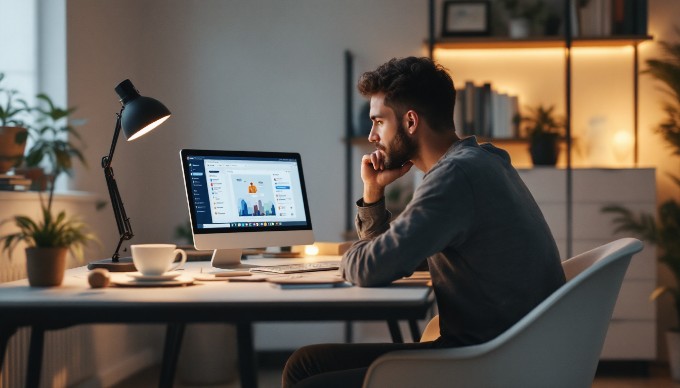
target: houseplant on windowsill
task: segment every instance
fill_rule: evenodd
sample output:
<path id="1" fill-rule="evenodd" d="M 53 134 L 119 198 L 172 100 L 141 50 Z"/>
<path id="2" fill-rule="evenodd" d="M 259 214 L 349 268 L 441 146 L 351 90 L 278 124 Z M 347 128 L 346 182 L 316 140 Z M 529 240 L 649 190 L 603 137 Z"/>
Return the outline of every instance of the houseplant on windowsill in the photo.
<path id="1" fill-rule="evenodd" d="M 0 174 L 5 174 L 13 167 L 17 166 L 21 162 L 25 149 L 28 130 L 24 124 L 23 119 L 30 110 L 26 103 L 23 99 L 17 98 L 17 91 L 0 87 Z M 0 84 L 4 78 L 4 74 L 0 72 Z"/>
<path id="2" fill-rule="evenodd" d="M 23 164 L 17 171 L 34 181 L 33 189 L 40 190 L 45 190 L 49 181 L 54 181 L 59 173 L 71 174 L 73 165 L 73 158 L 78 159 L 81 163 L 86 164 L 82 153 L 74 141 L 81 141 L 80 135 L 75 128 L 79 123 L 75 120 L 68 119 L 76 108 L 62 108 L 54 105 L 53 101 L 45 94 L 39 94 L 37 97 L 39 105 L 30 109 L 36 119 L 36 124 L 29 127 L 29 136 L 33 143 L 26 153 Z"/>
<path id="3" fill-rule="evenodd" d="M 27 158 L 32 156 L 38 164 L 46 157 L 49 162 L 50 168 L 46 185 L 48 193 L 45 199 L 43 192 L 39 192 L 41 215 L 36 219 L 23 215 L 16 215 L 2 222 L 12 223 L 18 228 L 17 232 L 0 236 L 2 251 L 11 254 L 21 241 L 26 244 L 26 261 L 29 284 L 33 286 L 57 286 L 62 283 L 66 264 L 66 255 L 69 250 L 77 260 L 82 260 L 84 246 L 96 237 L 87 231 L 86 225 L 77 219 L 67 216 L 64 210 L 55 215 L 53 211 L 54 183 L 62 173 L 70 174 L 73 165 L 72 160 L 73 155 L 83 162 L 82 154 L 66 140 L 57 138 L 49 139 L 38 137 Z M 61 122 L 67 119 L 73 109 L 62 109 L 54 106 L 48 96 L 42 95 L 38 98 L 47 103 L 48 109 L 35 109 L 40 115 L 47 115 L 37 121 L 42 124 L 38 128 L 38 134 L 66 132 L 73 133 L 67 124 L 62 126 Z"/>
<path id="4" fill-rule="evenodd" d="M 554 106 L 545 107 L 541 104 L 536 107 L 532 107 L 528 108 L 530 113 L 528 116 L 522 116 L 519 120 L 525 123 L 525 131 L 529 140 L 529 149 L 533 165 L 555 166 L 559 155 L 559 145 L 558 143 L 564 128 L 563 120 L 554 114 Z"/>
<path id="5" fill-rule="evenodd" d="M 656 221 L 653 214 L 635 214 L 627 208 L 615 205 L 605 207 L 601 211 L 616 215 L 612 222 L 616 225 L 616 232 L 629 232 L 648 242 L 656 245 L 659 250 L 658 260 L 670 269 L 675 279 L 676 286 L 659 286 L 650 297 L 651 301 L 667 294 L 673 297 L 678 326 L 667 330 L 667 341 L 671 373 L 674 380 L 680 381 L 680 202 L 674 199 L 669 199 L 658 206 L 658 217 Z M 669 100 L 663 105 L 666 112 L 666 119 L 657 126 L 656 130 L 673 150 L 673 155 L 680 156 L 680 43 L 659 42 L 666 57 L 658 59 L 648 59 L 645 63 L 649 66 L 644 72 L 664 84 Z M 680 178 L 676 175 L 669 175 L 674 183 L 680 186 Z"/>

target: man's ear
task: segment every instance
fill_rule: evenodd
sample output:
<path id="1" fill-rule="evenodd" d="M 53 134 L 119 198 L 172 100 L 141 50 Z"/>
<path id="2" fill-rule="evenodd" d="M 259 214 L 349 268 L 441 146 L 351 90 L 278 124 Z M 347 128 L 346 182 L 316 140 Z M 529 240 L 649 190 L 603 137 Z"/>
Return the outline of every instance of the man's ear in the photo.
<path id="1" fill-rule="evenodd" d="M 405 113 L 404 118 L 406 130 L 410 135 L 414 134 L 418 127 L 419 122 L 419 118 L 418 113 L 412 110 L 410 110 Z"/>

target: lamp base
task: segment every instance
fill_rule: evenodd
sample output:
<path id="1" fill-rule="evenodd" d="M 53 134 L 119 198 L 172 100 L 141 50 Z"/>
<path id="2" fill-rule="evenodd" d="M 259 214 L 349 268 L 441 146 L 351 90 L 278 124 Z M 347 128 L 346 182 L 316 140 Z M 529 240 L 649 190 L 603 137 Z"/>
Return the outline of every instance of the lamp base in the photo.
<path id="1" fill-rule="evenodd" d="M 138 271 L 134 265 L 131 257 L 120 257 L 118 262 L 113 262 L 111 258 L 104 259 L 92 262 L 87 265 L 87 269 L 92 270 L 98 268 L 103 268 L 108 270 L 111 272 L 133 272 Z"/>

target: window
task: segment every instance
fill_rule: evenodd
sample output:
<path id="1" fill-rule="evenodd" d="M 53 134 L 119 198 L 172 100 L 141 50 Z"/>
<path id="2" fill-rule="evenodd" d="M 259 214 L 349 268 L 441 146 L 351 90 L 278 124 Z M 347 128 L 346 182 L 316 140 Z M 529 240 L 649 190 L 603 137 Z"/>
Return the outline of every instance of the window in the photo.
<path id="1" fill-rule="evenodd" d="M 38 90 L 38 35 L 37 0 L 0 0 L 0 9 L 3 16 L 0 25 L 0 36 L 5 37 L 2 41 L 1 47 L 2 55 L 0 55 L 0 71 L 6 75 L 2 86 L 11 89 L 16 89 L 29 103 L 33 103 Z M 0 103 L 4 101 L 4 96 L 0 96 Z"/>

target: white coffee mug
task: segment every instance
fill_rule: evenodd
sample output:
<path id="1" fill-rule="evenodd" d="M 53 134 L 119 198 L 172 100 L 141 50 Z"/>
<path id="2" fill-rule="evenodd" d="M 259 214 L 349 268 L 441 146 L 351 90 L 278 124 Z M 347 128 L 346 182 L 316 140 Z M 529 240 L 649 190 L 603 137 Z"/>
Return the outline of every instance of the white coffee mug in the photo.
<path id="1" fill-rule="evenodd" d="M 166 272 L 175 270 L 181 267 L 186 262 L 187 258 L 186 252 L 181 249 L 176 249 L 176 245 L 172 244 L 137 244 L 131 246 L 133 263 L 138 271 L 144 275 L 149 276 L 156 276 L 164 274 Z M 177 254 L 181 254 L 181 260 L 173 265 Z"/>

